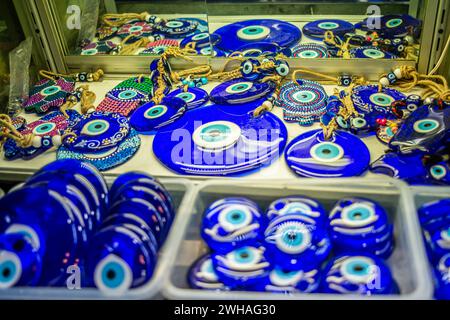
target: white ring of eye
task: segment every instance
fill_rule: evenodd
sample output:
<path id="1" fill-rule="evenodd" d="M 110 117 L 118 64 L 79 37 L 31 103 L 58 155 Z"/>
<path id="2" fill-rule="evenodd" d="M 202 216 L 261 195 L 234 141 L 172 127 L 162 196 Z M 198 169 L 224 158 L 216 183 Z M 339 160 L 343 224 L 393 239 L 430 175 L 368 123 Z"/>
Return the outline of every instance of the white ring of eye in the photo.
<path id="1" fill-rule="evenodd" d="M 441 165 L 435 165 L 430 168 L 430 172 L 433 178 L 437 180 L 439 180 L 443 178 L 447 173 L 447 171 L 445 167 Z M 439 169 L 442 171 L 439 173 L 434 172 L 434 169 Z"/>
<path id="2" fill-rule="evenodd" d="M 391 96 L 384 93 L 375 93 L 370 96 L 370 101 L 376 105 L 384 107 L 389 107 L 394 102 L 394 98 L 391 97 Z M 381 102 L 375 99 L 377 97 L 381 97 L 386 98 L 388 102 Z"/>
<path id="3" fill-rule="evenodd" d="M 289 66 L 283 63 L 276 67 L 276 69 L 277 73 L 282 76 L 286 76 L 289 72 Z M 284 68 L 284 70 L 282 73 L 281 68 Z"/>
<path id="4" fill-rule="evenodd" d="M 344 154 L 344 150 L 340 145 L 330 142 L 323 142 L 313 146 L 310 151 L 310 154 L 312 158 L 320 162 L 331 163 L 343 158 Z M 318 148 L 320 148 L 324 146 L 329 146 L 334 148 L 338 151 L 337 155 L 331 158 L 322 158 L 318 156 L 316 152 Z"/>
<path id="5" fill-rule="evenodd" d="M 34 229 L 29 226 L 21 224 L 11 224 L 4 232 L 4 234 L 15 234 L 13 233 L 19 234 L 25 237 L 29 242 L 34 249 L 39 250 L 41 246 L 40 239 L 37 233 Z"/>
<path id="6" fill-rule="evenodd" d="M 315 92 L 308 90 L 300 90 L 302 91 L 295 92 L 292 96 L 293 99 L 297 102 L 302 104 L 306 104 L 311 102 L 317 99 L 317 95 Z M 305 98 L 306 93 L 309 97 L 310 98 Z M 301 96 L 303 97 L 298 97 Z"/>
<path id="7" fill-rule="evenodd" d="M 248 91 L 253 87 L 253 83 L 251 82 L 239 82 L 228 86 L 225 90 L 227 93 L 232 94 L 238 94 L 243 93 Z M 246 87 L 243 89 L 232 89 L 240 85 L 244 85 Z"/>
<path id="8" fill-rule="evenodd" d="M 261 40 L 266 38 L 270 33 L 270 28 L 264 26 L 258 25 L 254 25 L 250 26 L 244 27 L 238 30 L 237 33 L 238 38 L 242 39 L 243 40 Z M 261 31 L 260 33 L 252 34 L 248 34 L 247 31 L 252 29 L 260 29 Z"/>
<path id="9" fill-rule="evenodd" d="M 195 94 L 194 94 L 190 92 L 182 92 L 178 94 L 175 97 L 179 98 L 183 100 L 187 103 L 194 101 L 196 97 Z M 186 96 L 186 98 L 183 98 L 183 96 Z"/>
<path id="10" fill-rule="evenodd" d="M 246 60 L 242 66 L 242 71 L 245 75 L 250 74 L 253 70 L 253 65 L 251 61 L 249 60 L 247 60 L 247 62 Z"/>
<path id="11" fill-rule="evenodd" d="M 155 119 L 160 117 L 166 113 L 168 109 L 167 106 L 163 105 L 155 105 L 151 107 L 144 112 L 144 117 L 148 119 Z M 161 110 L 160 113 L 159 113 L 155 115 L 151 115 L 150 112 L 152 110 L 156 110 L 159 109 Z"/>
<path id="12" fill-rule="evenodd" d="M 376 50 L 371 48 L 372 49 L 367 49 L 363 50 L 363 53 L 364 55 L 373 59 L 381 59 L 385 57 L 385 53 L 381 52 L 383 51 Z"/>
<path id="13" fill-rule="evenodd" d="M 247 226 L 251 223 L 253 219 L 253 215 L 251 211 L 247 206 L 243 205 L 230 205 L 225 208 L 219 213 L 218 217 L 218 221 L 221 227 L 228 232 L 232 232 Z M 238 224 L 234 224 L 227 220 L 229 214 L 234 211 L 237 211 L 244 214 L 244 220 Z"/>
<path id="14" fill-rule="evenodd" d="M 431 119 L 423 119 L 415 122 L 413 127 L 415 132 L 420 133 L 432 133 L 438 130 L 439 130 L 440 126 L 439 122 L 437 120 Z M 420 125 L 425 122 L 430 122 L 436 125 L 432 130 L 425 130 L 420 128 Z"/>
<path id="15" fill-rule="evenodd" d="M 198 34 L 192 37 L 192 40 L 197 41 L 205 39 L 209 37 L 209 34 L 207 33 L 201 33 L 199 34 Z"/>
<path id="16" fill-rule="evenodd" d="M 183 26 L 183 22 L 179 21 L 171 21 L 167 22 L 166 26 L 170 28 L 178 28 Z"/>
<path id="17" fill-rule="evenodd" d="M 81 135 L 82 134 L 90 136 L 96 136 L 104 133 L 109 129 L 110 125 L 108 121 L 101 119 L 96 119 L 88 122 L 84 125 L 81 131 Z M 99 123 L 104 125 L 104 128 L 102 129 L 98 132 L 91 132 L 89 128 L 94 123 Z"/>
<path id="18" fill-rule="evenodd" d="M 230 147 L 237 143 L 237 142 L 241 136 L 241 128 L 233 122 L 223 121 L 214 121 L 205 124 L 197 128 L 193 133 L 192 138 L 195 144 L 200 148 L 213 150 L 229 148 Z M 208 133 L 205 133 L 204 130 L 215 126 L 228 128 L 228 132 L 224 133 L 217 130 L 217 133 L 212 132 Z M 222 136 L 222 140 L 212 141 L 208 141 L 204 136 L 210 136 L 214 139 L 214 134 L 217 136 Z"/>
<path id="19" fill-rule="evenodd" d="M 359 129 L 364 127 L 367 123 L 367 121 L 363 118 L 357 117 L 359 118 L 356 118 L 352 119 L 352 123 L 355 128 Z M 360 122 L 362 123 L 357 123 Z"/>
<path id="20" fill-rule="evenodd" d="M 417 105 L 413 104 L 409 104 L 408 106 L 407 104 L 407 110 L 411 112 L 413 112 L 417 109 Z"/>
<path id="21" fill-rule="evenodd" d="M 375 215 L 375 211 L 373 207 L 367 204 L 358 202 L 359 203 L 355 203 L 343 208 L 341 214 L 342 219 L 345 224 L 351 227 L 362 227 L 367 225 L 373 222 L 373 218 Z M 350 215 L 351 211 L 353 211 L 358 208 L 360 208 L 368 211 L 369 215 L 368 217 L 362 220 L 354 220 L 350 219 Z"/>
<path id="22" fill-rule="evenodd" d="M 127 263 L 121 258 L 114 254 L 109 254 L 98 263 L 95 269 L 94 274 L 94 282 L 97 288 L 104 293 L 108 295 L 122 295 L 131 287 L 133 278 L 131 269 Z M 103 269 L 110 263 L 115 263 L 121 267 L 124 274 L 124 279 L 121 285 L 113 289 L 104 284 L 102 277 Z"/>
<path id="23" fill-rule="evenodd" d="M 291 222 L 281 226 L 277 229 L 274 235 L 277 248 L 288 254 L 298 254 L 305 251 L 310 245 L 311 241 L 311 234 L 307 227 L 303 223 L 295 222 Z M 301 244 L 297 246 L 292 246 L 285 243 L 283 238 L 286 233 L 291 233 L 294 232 L 296 237 L 298 234 L 302 234 Z"/>
<path id="24" fill-rule="evenodd" d="M 325 30 L 333 30 L 339 27 L 339 24 L 332 22 L 326 21 L 328 22 L 323 22 L 318 24 L 318 27 Z"/>
<path id="25" fill-rule="evenodd" d="M 48 122 L 40 124 L 33 129 L 32 133 L 39 136 L 44 135 L 52 131 L 56 128 L 56 124 L 55 123 Z M 50 129 L 49 129 L 44 132 L 37 132 L 38 128 L 45 125 L 50 126 Z"/>
<path id="26" fill-rule="evenodd" d="M 372 259 L 360 256 L 354 256 L 356 257 L 351 257 L 343 261 L 340 270 L 343 277 L 353 283 L 362 284 L 367 284 L 378 274 L 376 273 L 374 274 L 376 267 Z M 370 269 L 368 274 L 363 276 L 359 275 L 354 275 L 347 272 L 349 265 L 356 263 L 354 262 L 358 263 L 368 265 Z"/>
<path id="27" fill-rule="evenodd" d="M 7 251 L 0 251 L 0 266 L 7 262 L 11 263 L 14 267 L 15 268 L 13 277 L 6 282 L 4 282 L 0 281 L 0 289 L 4 289 L 13 287 L 19 280 L 21 276 L 22 272 L 22 266 L 21 262 L 19 258 L 15 253 Z"/>

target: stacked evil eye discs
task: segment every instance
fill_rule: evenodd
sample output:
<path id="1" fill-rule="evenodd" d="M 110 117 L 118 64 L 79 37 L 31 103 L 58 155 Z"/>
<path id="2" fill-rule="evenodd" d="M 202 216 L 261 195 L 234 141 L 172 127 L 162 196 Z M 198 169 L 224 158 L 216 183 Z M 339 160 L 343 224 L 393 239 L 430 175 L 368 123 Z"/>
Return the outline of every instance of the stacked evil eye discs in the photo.
<path id="1" fill-rule="evenodd" d="M 398 289 L 389 269 L 382 259 L 388 257 L 393 248 L 392 227 L 388 222 L 386 213 L 380 205 L 370 200 L 354 198 L 338 201 L 330 216 L 321 204 L 315 200 L 304 196 L 290 196 L 273 201 L 263 215 L 256 203 L 246 198 L 228 198 L 217 200 L 208 207 L 203 216 L 201 234 L 211 251 L 197 260 L 188 272 L 188 282 L 192 288 L 199 289 L 223 291 L 235 290 L 246 291 L 263 291 L 277 293 L 353 293 L 367 295 L 396 293 Z M 338 217 L 341 211 L 346 211 L 342 214 L 361 221 L 357 225 L 351 224 L 344 233 Z M 388 242 L 390 251 L 380 251 L 377 246 L 384 246 Z M 370 240 L 376 244 L 366 248 Z M 338 224 L 341 230 L 333 227 Z M 378 282 L 381 286 L 372 286 Z M 336 257 L 330 258 L 332 252 Z M 376 242 L 382 237 L 380 244 Z"/>
<path id="2" fill-rule="evenodd" d="M 429 258 L 434 270 L 434 274 L 436 281 L 436 285 L 435 296 L 437 299 L 448 300 L 450 299 L 450 280 L 448 276 L 450 272 L 450 198 L 443 199 L 423 204 L 418 210 L 419 218 L 423 231 Z"/>
<path id="3" fill-rule="evenodd" d="M 296 82 L 289 82 L 282 87 L 276 105 L 283 108 L 284 120 L 291 122 L 299 122 L 300 125 L 308 126 L 319 120 L 326 110 L 327 95 L 323 87 L 319 84 L 313 81 L 305 80 L 299 80 Z"/>

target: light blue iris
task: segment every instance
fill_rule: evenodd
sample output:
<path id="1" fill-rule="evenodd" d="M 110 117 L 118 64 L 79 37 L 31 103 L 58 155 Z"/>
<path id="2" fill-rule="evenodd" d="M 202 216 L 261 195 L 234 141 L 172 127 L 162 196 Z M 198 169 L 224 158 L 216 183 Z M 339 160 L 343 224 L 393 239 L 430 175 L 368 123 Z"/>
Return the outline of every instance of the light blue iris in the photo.
<path id="1" fill-rule="evenodd" d="M 303 242 L 303 234 L 295 227 L 286 228 L 283 234 L 283 242 L 292 247 L 296 247 L 301 245 Z"/>
<path id="2" fill-rule="evenodd" d="M 16 273 L 16 268 L 15 264 L 11 261 L 4 261 L 0 266 L 0 282 L 6 283 L 7 282 L 11 281 L 11 279 L 13 279 Z"/>
<path id="3" fill-rule="evenodd" d="M 315 150 L 315 151 L 318 158 L 323 159 L 333 159 L 339 156 L 340 152 L 340 151 L 336 146 L 329 144 L 325 144 L 320 146 Z"/>
<path id="4" fill-rule="evenodd" d="M 370 210 L 367 208 L 362 207 L 360 208 L 355 208 L 349 211 L 348 216 L 349 219 L 353 221 L 356 221 L 365 220 L 369 218 L 371 214 Z"/>
<path id="5" fill-rule="evenodd" d="M 138 93 L 132 90 L 127 90 L 122 92 L 118 94 L 119 99 L 121 99 L 125 100 L 134 98 L 137 94 Z"/>
<path id="6" fill-rule="evenodd" d="M 370 265 L 363 261 L 353 261 L 347 265 L 347 269 L 346 270 L 348 274 L 358 276 L 365 276 L 369 274 L 370 270 Z"/>
<path id="7" fill-rule="evenodd" d="M 247 248 L 243 248 L 241 249 L 237 249 L 235 252 L 235 256 L 236 262 L 243 264 L 246 263 L 250 263 L 252 262 L 254 258 L 254 254 L 249 250 Z"/>
<path id="8" fill-rule="evenodd" d="M 110 288 L 116 288 L 120 286 L 123 282 L 124 281 L 125 273 L 121 265 L 115 262 L 109 262 L 109 263 L 105 265 L 102 271 L 102 280 L 105 285 L 106 286 Z"/>
<path id="9" fill-rule="evenodd" d="M 255 26 L 251 26 L 253 27 L 246 28 L 242 30 L 243 33 L 247 35 L 256 35 L 264 32 L 264 29 L 260 27 Z"/>

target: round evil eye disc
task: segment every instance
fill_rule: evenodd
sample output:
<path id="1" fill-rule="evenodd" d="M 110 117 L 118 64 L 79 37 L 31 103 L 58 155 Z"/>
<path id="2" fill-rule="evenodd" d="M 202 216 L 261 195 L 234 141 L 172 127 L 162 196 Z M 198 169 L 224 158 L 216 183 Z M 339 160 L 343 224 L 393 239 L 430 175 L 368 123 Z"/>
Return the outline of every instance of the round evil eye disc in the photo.
<path id="1" fill-rule="evenodd" d="M 414 130 L 418 133 L 430 133 L 434 132 L 439 129 L 440 125 L 438 121 L 433 119 L 423 119 L 415 122 L 413 126 Z"/>
<path id="2" fill-rule="evenodd" d="M 435 165 L 430 168 L 430 172 L 432 177 L 437 180 L 440 180 L 445 177 L 447 173 L 447 169 L 442 165 Z"/>
<path id="3" fill-rule="evenodd" d="M 361 284 L 367 284 L 371 282 L 376 276 L 376 271 L 374 263 L 371 259 L 363 257 L 352 257 L 347 259 L 342 263 L 341 267 L 341 271 L 342 275 L 352 283 Z"/>
<path id="4" fill-rule="evenodd" d="M 270 33 L 270 29 L 268 27 L 260 25 L 252 25 L 239 29 L 237 33 L 238 38 L 242 40 L 262 40 L 266 38 Z"/>
<path id="5" fill-rule="evenodd" d="M 110 126 L 108 121 L 99 119 L 98 120 L 94 120 L 90 121 L 84 125 L 81 131 L 81 134 L 84 134 L 90 136 L 94 136 L 99 135 L 104 133 L 108 130 Z"/>
<path id="6" fill-rule="evenodd" d="M 384 107 L 388 107 L 391 106 L 394 101 L 394 98 L 384 93 L 374 93 L 376 94 L 372 94 L 369 99 L 373 104 Z"/>
<path id="7" fill-rule="evenodd" d="M 114 254 L 110 254 L 101 260 L 97 265 L 95 269 L 94 276 L 94 280 L 95 284 L 99 290 L 106 292 L 124 293 L 126 291 L 131 287 L 132 281 L 132 273 L 127 263 L 122 259 Z"/>
<path id="8" fill-rule="evenodd" d="M 394 28 L 400 26 L 403 22 L 403 20 L 399 18 L 393 18 L 395 19 L 391 19 L 386 22 L 386 26 L 389 28 Z"/>
<path id="9" fill-rule="evenodd" d="M 43 123 L 37 126 L 33 129 L 33 134 L 38 135 L 44 135 L 52 131 L 56 128 L 56 124 L 54 123 L 49 122 L 47 123 Z"/>
<path id="10" fill-rule="evenodd" d="M 231 85 L 226 88 L 225 91 L 230 94 L 237 94 L 246 92 L 252 88 L 253 86 L 252 82 L 240 82 Z"/>
<path id="11" fill-rule="evenodd" d="M 376 49 L 371 48 L 363 50 L 363 54 L 367 57 L 375 59 L 381 59 L 385 57 L 385 54 L 381 51 Z"/>
<path id="12" fill-rule="evenodd" d="M 19 257 L 15 254 L 11 252 L 7 251 L 0 251 L 0 289 L 3 289 L 13 287 L 19 280 L 21 276 L 21 263 Z"/>
<path id="13" fill-rule="evenodd" d="M 232 122 L 224 121 L 215 121 L 203 125 L 199 127 L 194 131 L 193 136 L 193 140 L 196 145 L 201 148 L 206 149 L 224 149 L 232 146 L 237 142 L 241 135 L 241 130 L 239 126 Z"/>
<path id="14" fill-rule="evenodd" d="M 183 100 L 187 103 L 194 101 L 196 98 L 195 94 L 194 94 L 190 92 L 184 92 L 177 94 L 175 97 L 179 98 Z"/>
<path id="15" fill-rule="evenodd" d="M 362 203 L 356 203 L 346 207 L 342 211 L 342 216 L 344 221 L 351 226 L 357 227 L 364 226 L 368 225 L 376 219 L 374 209 L 369 205 Z"/>
<path id="16" fill-rule="evenodd" d="M 339 145 L 331 142 L 322 142 L 324 143 L 320 143 L 313 146 L 310 151 L 311 157 L 318 161 L 323 162 L 332 162 L 336 161 L 340 159 L 344 156 L 344 152 L 343 148 Z"/>
<path id="17" fill-rule="evenodd" d="M 44 96 L 54 95 L 60 91 L 61 91 L 61 87 L 55 85 L 44 88 L 39 92 Z"/>
<path id="18" fill-rule="evenodd" d="M 163 105 L 155 105 L 151 107 L 144 113 L 144 117 L 148 119 L 154 119 L 158 118 L 162 116 L 166 113 L 168 109 L 167 106 Z"/>

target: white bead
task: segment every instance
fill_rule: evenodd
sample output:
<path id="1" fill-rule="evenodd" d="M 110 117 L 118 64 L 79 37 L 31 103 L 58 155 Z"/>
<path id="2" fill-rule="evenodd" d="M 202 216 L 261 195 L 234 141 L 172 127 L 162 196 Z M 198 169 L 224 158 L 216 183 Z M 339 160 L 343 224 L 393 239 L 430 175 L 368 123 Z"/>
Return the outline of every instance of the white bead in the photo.
<path id="1" fill-rule="evenodd" d="M 402 73 L 400 69 L 398 68 L 393 71 L 393 72 L 395 75 L 397 79 L 402 79 Z"/>
<path id="2" fill-rule="evenodd" d="M 41 143 L 42 138 L 39 136 L 34 136 L 32 140 L 32 146 L 36 148 L 40 148 L 42 144 Z"/>
<path id="3" fill-rule="evenodd" d="M 429 105 L 433 103 L 434 102 L 434 98 L 430 97 L 426 98 L 424 101 L 424 105 Z"/>
<path id="4" fill-rule="evenodd" d="M 384 87 L 390 86 L 388 85 L 390 84 L 389 81 L 387 77 L 382 77 L 379 81 L 380 84 Z"/>
<path id="5" fill-rule="evenodd" d="M 52 137 L 52 142 L 54 146 L 59 147 L 62 143 L 62 139 L 60 135 L 56 135 Z"/>
<path id="6" fill-rule="evenodd" d="M 415 43 L 415 41 L 413 37 L 411 36 L 407 36 L 404 38 L 405 40 L 408 44 L 409 45 L 411 45 Z"/>

